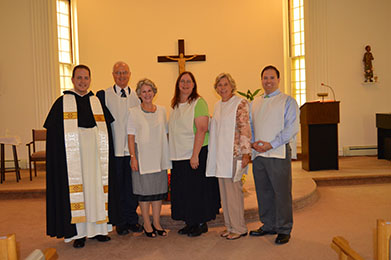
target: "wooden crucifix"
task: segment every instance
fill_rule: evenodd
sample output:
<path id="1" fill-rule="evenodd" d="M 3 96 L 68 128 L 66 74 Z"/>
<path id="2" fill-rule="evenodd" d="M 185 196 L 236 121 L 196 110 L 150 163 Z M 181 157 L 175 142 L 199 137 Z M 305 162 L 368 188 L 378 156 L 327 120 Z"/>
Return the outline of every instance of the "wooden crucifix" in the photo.
<path id="1" fill-rule="evenodd" d="M 179 39 L 178 42 L 178 55 L 174 56 L 158 56 L 158 62 L 178 62 L 179 70 L 179 74 L 185 71 L 185 65 L 186 61 L 205 61 L 206 59 L 206 55 L 197 55 L 199 54 L 191 55 L 185 55 L 184 39 Z"/>

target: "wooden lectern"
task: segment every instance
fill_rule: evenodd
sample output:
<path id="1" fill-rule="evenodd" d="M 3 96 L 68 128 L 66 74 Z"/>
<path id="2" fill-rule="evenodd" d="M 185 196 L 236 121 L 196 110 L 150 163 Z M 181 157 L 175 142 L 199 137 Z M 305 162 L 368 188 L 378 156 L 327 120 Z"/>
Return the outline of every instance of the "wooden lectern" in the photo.
<path id="1" fill-rule="evenodd" d="M 382 114 L 378 113 L 377 115 L 376 113 L 376 125 L 378 133 L 378 159 L 384 159 L 391 160 L 391 113 L 386 114 Z"/>
<path id="2" fill-rule="evenodd" d="M 302 144 L 302 168 L 308 171 L 324 170 L 333 169 L 338 170 L 338 123 L 340 122 L 339 111 L 339 101 L 333 101 L 331 102 L 308 102 L 301 106 L 300 111 L 301 136 Z"/>

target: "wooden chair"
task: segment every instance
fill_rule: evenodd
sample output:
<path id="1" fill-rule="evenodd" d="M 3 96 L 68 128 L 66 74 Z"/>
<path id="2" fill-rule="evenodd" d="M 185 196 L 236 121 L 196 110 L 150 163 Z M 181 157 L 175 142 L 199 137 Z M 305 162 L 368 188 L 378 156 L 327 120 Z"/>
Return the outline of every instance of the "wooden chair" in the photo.
<path id="1" fill-rule="evenodd" d="M 377 260 L 390 260 L 390 250 L 391 228 L 391 222 L 381 219 L 377 219 Z M 340 260 L 346 260 L 350 259 L 357 260 L 364 260 L 361 256 L 351 248 L 348 242 L 341 236 L 338 236 L 333 238 L 331 246 L 338 254 Z"/>
<path id="2" fill-rule="evenodd" d="M 389 260 L 390 258 L 390 248 L 391 228 L 391 222 L 389 221 L 385 221 L 382 219 L 378 219 L 377 222 L 377 254 L 378 260 Z"/>
<path id="3" fill-rule="evenodd" d="M 8 234 L 10 235 L 0 237 L 0 259 L 3 260 L 17 260 L 17 254 L 16 241 L 15 234 Z"/>
<path id="4" fill-rule="evenodd" d="M 46 130 L 39 130 L 33 129 L 32 132 L 32 141 L 29 143 L 25 145 L 28 146 L 29 163 L 30 177 L 30 182 L 32 179 L 32 167 L 31 163 L 33 162 L 34 164 L 34 168 L 35 178 L 37 175 L 37 171 L 36 162 L 41 161 L 46 161 L 46 151 L 44 150 L 36 151 L 36 142 L 46 142 Z M 32 148 L 31 150 L 31 146 L 32 144 Z"/>
<path id="5" fill-rule="evenodd" d="M 39 249 L 34 250 L 25 260 L 54 260 L 58 259 L 58 255 L 56 249 L 54 248 L 48 248 L 44 250 L 43 251 Z"/>
<path id="6" fill-rule="evenodd" d="M 0 179 L 0 183 L 4 183 L 2 182 L 5 181 L 5 173 L 8 172 L 15 171 L 16 175 L 16 180 L 18 183 L 21 178 L 20 175 L 20 169 L 18 161 L 17 151 L 16 146 L 20 144 L 20 138 L 17 136 L 7 136 L 3 137 L 0 137 L 0 155 L 1 159 L 0 168 L 1 175 Z M 12 145 L 13 154 L 14 162 L 14 167 L 5 168 L 5 145 Z"/>
<path id="7" fill-rule="evenodd" d="M 16 243 L 16 239 L 15 234 L 10 234 L 6 236 L 0 236 L 0 260 L 18 260 L 17 248 Z M 42 251 L 38 249 L 35 250 L 25 259 L 30 260 L 54 260 L 58 259 L 58 255 L 56 249 L 54 248 L 48 248 L 43 251 Z"/>
<path id="8" fill-rule="evenodd" d="M 340 236 L 338 236 L 333 238 L 331 246 L 337 253 L 338 255 L 338 259 L 341 260 L 346 260 L 350 259 L 357 260 L 364 260 L 358 253 L 351 248 L 347 240 Z"/>

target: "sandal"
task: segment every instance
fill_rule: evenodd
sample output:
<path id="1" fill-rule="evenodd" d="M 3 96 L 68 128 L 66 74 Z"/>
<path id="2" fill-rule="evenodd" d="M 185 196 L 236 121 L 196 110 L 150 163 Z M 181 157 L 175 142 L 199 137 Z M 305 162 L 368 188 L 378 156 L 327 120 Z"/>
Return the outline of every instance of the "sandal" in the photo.
<path id="1" fill-rule="evenodd" d="M 228 240 L 235 240 L 245 236 L 247 236 L 247 231 L 246 233 L 240 234 L 235 233 L 231 233 L 225 238 Z"/>
<path id="2" fill-rule="evenodd" d="M 220 235 L 221 237 L 225 238 L 231 233 L 227 230 L 225 230 L 221 232 Z"/>

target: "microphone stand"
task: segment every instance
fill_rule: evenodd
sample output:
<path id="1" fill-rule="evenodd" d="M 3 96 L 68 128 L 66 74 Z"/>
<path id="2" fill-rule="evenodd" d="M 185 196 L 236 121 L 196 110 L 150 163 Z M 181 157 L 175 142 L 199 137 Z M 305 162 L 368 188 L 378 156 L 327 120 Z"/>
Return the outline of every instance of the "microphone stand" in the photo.
<path id="1" fill-rule="evenodd" d="M 334 91 L 332 87 L 323 83 L 321 83 L 321 85 L 331 89 L 331 90 L 333 94 L 334 102 L 335 100 L 336 102 L 335 95 Z"/>

